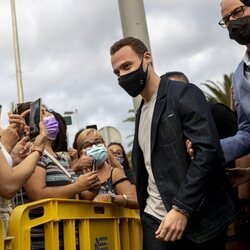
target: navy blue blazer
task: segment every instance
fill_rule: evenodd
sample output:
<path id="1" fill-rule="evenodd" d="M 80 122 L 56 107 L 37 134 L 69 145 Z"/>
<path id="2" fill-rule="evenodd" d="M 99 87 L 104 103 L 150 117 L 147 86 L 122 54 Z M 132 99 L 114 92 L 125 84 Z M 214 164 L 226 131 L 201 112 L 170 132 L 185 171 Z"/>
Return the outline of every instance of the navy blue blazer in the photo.
<path id="1" fill-rule="evenodd" d="M 195 84 L 172 81 L 165 77 L 162 77 L 159 87 L 153 115 L 151 130 L 151 164 L 154 177 L 163 202 L 168 211 L 175 205 L 189 213 L 190 217 L 184 235 L 196 243 L 203 242 L 216 236 L 220 231 L 225 229 L 236 217 L 240 210 L 237 200 L 237 195 L 232 186 L 225 172 L 223 153 L 220 144 L 218 135 L 210 109 L 204 95 L 200 89 Z M 143 212 L 146 205 L 147 194 L 148 177 L 143 158 L 143 154 L 138 142 L 138 131 L 142 102 L 136 116 L 136 122 L 135 135 L 132 154 L 133 167 L 135 170 L 136 178 L 137 194 L 141 212 Z M 192 161 L 187 153 L 185 143 L 187 138 L 192 141 L 195 152 L 195 157 Z"/>

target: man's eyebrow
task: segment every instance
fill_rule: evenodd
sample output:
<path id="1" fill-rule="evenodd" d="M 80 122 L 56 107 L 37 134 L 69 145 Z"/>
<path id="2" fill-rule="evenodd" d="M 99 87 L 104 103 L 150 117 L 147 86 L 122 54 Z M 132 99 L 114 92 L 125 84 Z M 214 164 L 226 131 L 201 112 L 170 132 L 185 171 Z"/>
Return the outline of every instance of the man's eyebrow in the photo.
<path id="1" fill-rule="evenodd" d="M 130 60 L 126 60 L 128 61 L 125 61 L 119 65 L 119 69 L 124 67 L 125 65 L 130 64 L 130 66 L 133 62 Z M 114 69 L 113 72 L 114 74 L 118 73 L 118 69 Z"/>

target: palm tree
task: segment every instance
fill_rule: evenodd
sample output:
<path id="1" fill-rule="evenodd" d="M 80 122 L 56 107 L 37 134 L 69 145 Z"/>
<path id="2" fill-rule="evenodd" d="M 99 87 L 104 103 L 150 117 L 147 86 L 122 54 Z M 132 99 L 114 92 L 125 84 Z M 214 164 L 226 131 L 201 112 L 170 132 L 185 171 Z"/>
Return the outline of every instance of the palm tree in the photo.
<path id="1" fill-rule="evenodd" d="M 201 85 L 205 86 L 209 91 L 205 90 L 203 90 L 208 102 L 217 102 L 222 103 L 231 108 L 232 101 L 231 94 L 232 79 L 233 73 L 232 73 L 228 75 L 226 74 L 224 74 L 224 82 L 218 82 L 220 81 L 215 82 L 207 79 L 205 83 L 201 83 Z"/>
<path id="2" fill-rule="evenodd" d="M 127 112 L 129 113 L 133 113 L 133 115 L 128 117 L 127 119 L 123 120 L 123 122 L 131 122 L 135 123 L 135 113 L 134 109 L 131 109 Z M 131 138 L 132 140 L 128 143 L 128 147 L 132 147 L 133 142 L 134 134 L 130 134 L 132 135 L 128 135 L 127 138 Z M 130 161 L 131 164 L 131 157 L 132 149 L 130 149 L 127 153 L 128 160 Z"/>
<path id="3" fill-rule="evenodd" d="M 129 113 L 133 113 L 133 115 L 128 117 L 127 119 L 123 120 L 123 122 L 131 122 L 135 123 L 135 113 L 134 109 L 131 109 L 127 112 Z M 132 138 L 132 141 L 129 142 L 128 147 L 132 146 L 133 142 L 133 140 L 134 134 L 130 134 L 132 135 L 128 135 L 127 138 Z"/>

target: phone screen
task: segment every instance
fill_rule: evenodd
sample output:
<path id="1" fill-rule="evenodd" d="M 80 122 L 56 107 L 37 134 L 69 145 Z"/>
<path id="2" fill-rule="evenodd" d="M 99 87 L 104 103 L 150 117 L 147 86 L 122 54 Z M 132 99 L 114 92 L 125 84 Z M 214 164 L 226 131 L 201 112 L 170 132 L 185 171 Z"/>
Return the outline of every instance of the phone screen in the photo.
<path id="1" fill-rule="evenodd" d="M 30 141 L 33 141 L 36 137 L 40 133 L 39 124 L 41 120 L 41 97 L 33 102 L 31 102 L 30 107 L 29 125 L 30 129 Z"/>

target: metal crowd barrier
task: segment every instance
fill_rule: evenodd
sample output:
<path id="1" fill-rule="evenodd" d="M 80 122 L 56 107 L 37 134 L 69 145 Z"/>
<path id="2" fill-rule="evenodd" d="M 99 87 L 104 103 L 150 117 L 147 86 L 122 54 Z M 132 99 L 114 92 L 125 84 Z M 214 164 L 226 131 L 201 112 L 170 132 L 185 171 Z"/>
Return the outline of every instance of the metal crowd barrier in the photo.
<path id="1" fill-rule="evenodd" d="M 75 250 L 78 240 L 78 249 L 83 250 L 138 250 L 142 249 L 142 232 L 138 210 L 127 209 L 118 207 L 112 204 L 83 201 L 79 200 L 59 199 L 45 199 L 17 206 L 14 210 L 10 218 L 8 233 L 12 238 L 8 248 L 4 247 L 4 238 L 2 226 L 0 224 L 0 250 L 8 249 L 19 250 L 29 250 L 31 246 L 31 229 L 39 225 L 44 225 L 45 241 L 45 250 L 59 250 L 59 222 L 63 222 L 63 238 L 65 250 Z M 40 217 L 30 218 L 31 210 L 41 208 L 43 212 Z M 78 228 L 76 233 L 76 223 Z"/>

